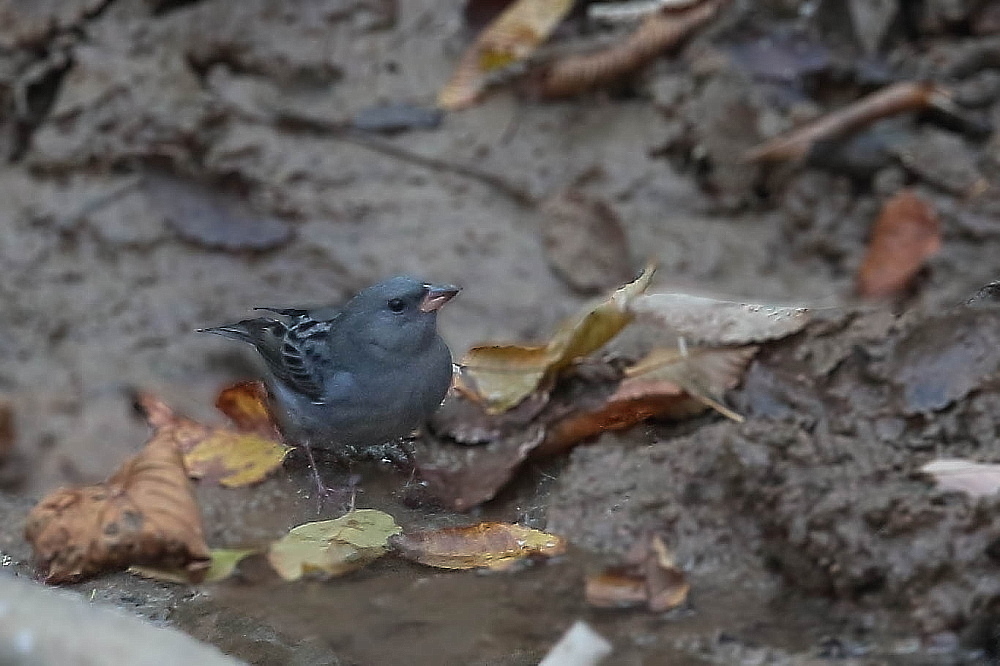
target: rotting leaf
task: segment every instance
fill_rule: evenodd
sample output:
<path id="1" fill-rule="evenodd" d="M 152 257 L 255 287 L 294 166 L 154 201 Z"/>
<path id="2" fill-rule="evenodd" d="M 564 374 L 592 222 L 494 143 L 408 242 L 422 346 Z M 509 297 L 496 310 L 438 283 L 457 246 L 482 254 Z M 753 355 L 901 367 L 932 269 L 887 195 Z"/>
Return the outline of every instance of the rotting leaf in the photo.
<path id="1" fill-rule="evenodd" d="M 538 425 L 529 425 L 520 430 L 480 446 L 432 445 L 425 442 L 414 442 L 413 462 L 415 470 L 426 485 L 426 489 L 435 499 L 453 510 L 466 511 L 493 498 L 496 494 L 511 478 L 521 464 L 544 439 L 545 429 Z"/>
<path id="2" fill-rule="evenodd" d="M 374 509 L 355 509 L 336 519 L 306 523 L 293 528 L 281 539 L 272 544 L 267 553 L 267 559 L 276 572 L 285 580 L 294 581 L 309 573 L 316 573 L 328 576 L 339 576 L 362 567 L 382 556 L 388 549 L 389 538 L 402 532 L 391 515 Z"/>
<path id="3" fill-rule="evenodd" d="M 557 99 L 575 95 L 610 84 L 634 72 L 652 61 L 663 52 L 675 47 L 715 17 L 725 0 L 704 0 L 698 4 L 676 11 L 662 10 L 646 17 L 638 29 L 624 42 L 594 53 L 569 56 L 543 67 L 533 75 L 535 80 L 534 87 L 536 94 L 547 99 Z"/>
<path id="4" fill-rule="evenodd" d="M 104 483 L 81 488 L 63 488 L 49 495 L 30 511 L 24 534 L 34 549 L 35 557 L 50 583 L 70 582 L 104 571 L 122 569 L 132 565 L 145 565 L 168 569 L 185 569 L 193 581 L 201 578 L 208 568 L 210 555 L 204 540 L 201 516 L 180 453 L 171 440 L 154 437 L 138 455 L 128 461 Z"/>
<path id="5" fill-rule="evenodd" d="M 555 271 L 573 288 L 584 293 L 595 293 L 621 283 L 632 274 L 632 263 L 625 229 L 615 211 L 603 200 L 588 196 L 576 188 L 567 188 L 546 199 L 541 205 L 539 211 L 542 216 L 542 235 L 548 260 Z"/>
<path id="6" fill-rule="evenodd" d="M 903 189 L 886 202 L 874 226 L 866 254 L 858 273 L 856 288 L 859 295 L 866 298 L 887 298 L 898 294 L 906 288 L 929 257 L 935 254 L 941 247 L 940 226 L 938 218 L 931 204 L 909 189 Z"/>
<path id="7" fill-rule="evenodd" d="M 806 308 L 740 303 L 678 293 L 641 294 L 632 300 L 629 307 L 636 316 L 654 322 L 671 330 L 684 337 L 686 341 L 713 346 L 742 345 L 779 339 L 800 331 L 811 319 L 810 311 Z"/>
<path id="8" fill-rule="evenodd" d="M 620 288 L 605 299 L 587 304 L 575 315 L 564 322 L 546 345 L 533 347 L 513 345 L 476 347 L 469 350 L 462 362 L 466 372 L 474 381 L 476 390 L 485 400 L 491 413 L 501 413 L 515 406 L 540 387 L 548 379 L 577 360 L 598 350 L 622 330 L 634 318 L 629 305 L 648 287 L 655 270 L 649 265 L 636 280 Z"/>
<path id="9" fill-rule="evenodd" d="M 936 459 L 922 466 L 920 471 L 931 476 L 942 489 L 963 492 L 973 497 L 981 497 L 993 495 L 1000 489 L 1000 464 L 979 463 L 963 459 Z"/>
<path id="10" fill-rule="evenodd" d="M 951 108 L 950 97 L 947 91 L 931 82 L 899 82 L 874 92 L 847 106 L 825 115 L 814 121 L 772 139 L 746 152 L 742 159 L 752 162 L 771 162 L 804 159 L 818 142 L 847 136 L 881 119 L 905 112 L 937 107 Z"/>
<path id="11" fill-rule="evenodd" d="M 208 248 L 229 251 L 263 251 L 278 248 L 292 239 L 292 226 L 287 222 L 275 217 L 259 215 L 239 197 L 161 172 L 149 172 L 144 177 L 144 190 L 152 205 L 163 214 L 169 224 L 181 238 Z"/>
<path id="12" fill-rule="evenodd" d="M 591 606 L 605 608 L 629 608 L 644 605 L 652 612 L 665 612 L 682 604 L 686 601 L 690 586 L 683 571 L 677 567 L 672 553 L 659 535 L 647 535 L 635 543 L 626 557 L 625 566 L 612 567 L 598 574 L 586 577 L 585 598 Z"/>
<path id="13" fill-rule="evenodd" d="M 393 547 L 404 558 L 433 567 L 449 569 L 506 568 L 515 562 L 530 556 L 552 557 L 565 553 L 566 543 L 561 537 L 515 524 L 487 522 L 469 526 L 405 533 L 391 540 Z"/>
<path id="14" fill-rule="evenodd" d="M 245 430 L 224 427 L 206 426 L 175 413 L 161 401 L 148 394 L 139 395 L 138 401 L 154 431 L 152 440 L 172 443 L 182 452 L 188 473 L 191 477 L 208 479 L 227 487 L 239 487 L 259 482 L 280 466 L 292 448 L 286 445 L 273 435 L 257 434 L 266 429 L 264 420 L 258 419 L 260 407 L 255 407 L 249 385 L 224 390 L 219 399 L 219 406 L 232 412 L 234 421 L 251 429 Z M 270 429 L 276 435 L 273 424 Z"/>
<path id="15" fill-rule="evenodd" d="M 211 559 L 207 571 L 199 572 L 197 579 L 193 579 L 187 569 L 167 569 L 149 566 L 130 566 L 128 572 L 150 579 L 183 584 L 190 584 L 200 582 L 205 583 L 216 582 L 229 577 L 243 559 L 259 551 L 253 549 L 212 549 L 209 554 Z"/>
<path id="16" fill-rule="evenodd" d="M 488 83 L 490 74 L 524 60 L 545 40 L 574 4 L 574 0 L 516 0 L 487 26 L 462 57 L 450 80 L 439 93 L 438 104 L 442 109 L 457 110 L 470 106 L 479 98 Z"/>

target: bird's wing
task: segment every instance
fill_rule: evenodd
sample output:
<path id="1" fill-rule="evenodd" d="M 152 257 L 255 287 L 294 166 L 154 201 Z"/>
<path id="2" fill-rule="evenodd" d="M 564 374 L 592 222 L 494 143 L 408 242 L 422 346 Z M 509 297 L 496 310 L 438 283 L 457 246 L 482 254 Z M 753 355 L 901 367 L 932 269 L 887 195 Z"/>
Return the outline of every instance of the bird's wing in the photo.
<path id="1" fill-rule="evenodd" d="M 304 315 L 290 325 L 278 320 L 267 318 L 248 319 L 237 323 L 200 330 L 249 343 L 257 349 L 274 377 L 293 390 L 315 401 L 322 400 L 324 391 L 322 378 L 326 361 L 322 352 L 327 343 L 331 322 L 314 320 Z"/>

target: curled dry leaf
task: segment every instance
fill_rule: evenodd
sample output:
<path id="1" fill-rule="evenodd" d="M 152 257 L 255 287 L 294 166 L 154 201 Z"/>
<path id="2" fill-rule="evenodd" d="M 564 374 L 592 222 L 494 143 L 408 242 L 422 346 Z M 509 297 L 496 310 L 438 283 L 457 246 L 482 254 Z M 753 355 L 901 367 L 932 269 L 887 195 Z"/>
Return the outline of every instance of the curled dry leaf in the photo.
<path id="1" fill-rule="evenodd" d="M 568 188 L 546 199 L 539 208 L 542 218 L 542 235 L 549 262 L 555 271 L 573 288 L 583 293 L 597 293 L 627 280 L 633 269 L 625 229 L 615 211 L 603 200 L 593 198 L 574 188 Z"/>
<path id="2" fill-rule="evenodd" d="M 694 6 L 676 11 L 661 11 L 647 16 L 638 29 L 623 43 L 594 53 L 570 56 L 545 67 L 536 76 L 537 93 L 544 98 L 552 99 L 572 96 L 613 83 L 643 67 L 665 51 L 675 47 L 715 17 L 725 0 L 704 0 Z"/>
<path id="3" fill-rule="evenodd" d="M 937 85 L 929 82 L 899 82 L 872 93 L 845 107 L 768 141 L 746 152 L 742 158 L 746 161 L 771 162 L 804 159 L 818 142 L 847 136 L 881 119 L 905 112 L 926 109 L 933 106 L 949 105 L 949 94 Z"/>
<path id="4" fill-rule="evenodd" d="M 272 544 L 267 553 L 267 559 L 276 572 L 285 580 L 294 581 L 309 573 L 316 573 L 327 576 L 339 576 L 362 567 L 382 556 L 388 549 L 389 538 L 402 532 L 391 515 L 374 509 L 356 509 L 336 519 L 306 523 L 293 528 L 281 539 Z"/>
<path id="5" fill-rule="evenodd" d="M 560 537 L 519 525 L 487 522 L 465 527 L 447 528 L 402 534 L 392 540 L 393 546 L 400 555 L 407 559 L 430 566 L 447 569 L 504 568 L 519 560 L 532 556 L 552 557 L 565 553 L 566 541 Z"/>
<path id="6" fill-rule="evenodd" d="M 610 568 L 598 574 L 586 577 L 585 597 L 589 605 L 605 608 L 623 608 L 645 606 L 652 612 L 664 612 L 680 605 L 686 601 L 690 586 L 683 571 L 677 567 L 673 555 L 659 535 L 644 538 L 637 542 L 628 555 L 626 565 Z"/>
<path id="7" fill-rule="evenodd" d="M 469 106 L 477 100 L 485 88 L 492 73 L 525 59 L 545 40 L 574 4 L 573 0 L 516 0 L 488 25 L 462 57 L 452 77 L 438 95 L 438 104 L 442 109 L 457 110 Z"/>
<path id="8" fill-rule="evenodd" d="M 868 248 L 858 274 L 856 288 L 859 295 L 868 298 L 884 298 L 897 295 L 907 287 L 928 258 L 936 253 L 941 248 L 940 226 L 938 218 L 931 204 L 909 189 L 904 189 L 886 202 L 874 226 Z"/>
<path id="9" fill-rule="evenodd" d="M 713 346 L 750 344 L 783 338 L 799 331 L 808 323 L 811 317 L 809 310 L 804 308 L 741 303 L 677 293 L 641 294 L 630 302 L 630 309 L 635 315 L 663 326 L 684 337 L 686 341 Z"/>
<path id="10" fill-rule="evenodd" d="M 475 347 L 468 352 L 462 362 L 466 372 L 475 384 L 476 391 L 484 398 L 490 412 L 499 413 L 511 409 L 557 373 L 577 360 L 598 350 L 622 330 L 633 318 L 630 308 L 631 302 L 647 288 L 655 270 L 648 266 L 636 280 L 620 288 L 605 299 L 588 304 L 575 315 L 563 323 L 546 346 L 527 347 L 515 345 Z"/>
<path id="11" fill-rule="evenodd" d="M 47 575 L 46 582 L 59 583 L 77 580 L 103 571 L 127 568 L 131 565 L 146 565 L 167 569 L 185 569 L 190 579 L 198 579 L 208 569 L 210 556 L 203 535 L 202 521 L 180 453 L 170 440 L 155 437 L 140 454 L 128 461 L 104 483 L 88 487 L 61 489 L 45 497 L 29 514 L 24 534 L 34 549 L 36 559 Z"/>
<path id="12" fill-rule="evenodd" d="M 922 466 L 920 471 L 931 476 L 942 489 L 964 492 L 973 497 L 980 497 L 994 495 L 1000 488 L 1000 464 L 979 463 L 963 459 L 936 459 Z"/>
<path id="13" fill-rule="evenodd" d="M 264 406 L 262 389 L 254 383 L 246 383 L 223 391 L 217 403 L 232 418 L 237 428 L 206 426 L 176 414 L 160 400 L 148 394 L 140 395 L 138 401 L 154 431 L 153 441 L 161 440 L 176 445 L 183 455 L 188 472 L 192 477 L 213 480 L 226 487 L 239 487 L 259 482 L 283 463 L 284 459 L 292 449 L 281 442 Z"/>

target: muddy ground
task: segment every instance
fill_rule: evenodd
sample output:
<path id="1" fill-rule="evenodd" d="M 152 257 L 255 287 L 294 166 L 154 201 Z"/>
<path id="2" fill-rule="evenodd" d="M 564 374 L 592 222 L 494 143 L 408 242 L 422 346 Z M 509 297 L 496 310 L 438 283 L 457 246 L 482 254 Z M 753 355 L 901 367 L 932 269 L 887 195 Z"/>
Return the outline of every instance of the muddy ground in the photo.
<path id="1" fill-rule="evenodd" d="M 998 500 L 938 491 L 915 471 L 934 456 L 998 461 L 999 310 L 961 304 L 1000 273 L 1000 198 L 996 125 L 1000 120 L 1000 14 L 990 2 L 854 2 L 871 14 L 854 22 L 838 2 L 731 2 L 705 31 L 619 87 L 545 104 L 503 89 L 468 110 L 446 114 L 438 127 L 379 134 L 356 129 L 372 108 L 392 103 L 430 108 L 470 37 L 457 3 L 431 0 L 246 0 L 67 0 L 60 2 L 0 1 L 1 295 L 0 387 L 16 418 L 16 449 L 0 469 L 6 490 L 4 552 L 23 564 L 29 555 L 18 533 L 29 501 L 60 485 L 97 482 L 143 445 L 148 430 L 131 408 L 135 389 L 151 390 L 188 415 L 211 420 L 217 388 L 256 371 L 243 351 L 193 329 L 242 318 L 251 306 L 334 303 L 383 276 L 406 272 L 465 288 L 441 316 L 441 331 L 456 353 L 481 340 L 539 340 L 586 297 L 549 264 L 577 230 L 545 235 L 550 216 L 537 203 L 571 186 L 608 205 L 623 223 L 632 262 L 587 273 L 589 283 L 611 287 L 648 257 L 658 262 L 657 289 L 721 293 L 749 300 L 832 305 L 848 303 L 872 222 L 883 201 L 907 184 L 935 206 L 942 223 L 943 246 L 901 302 L 829 316 L 794 338 L 767 345 L 729 400 L 748 420 L 738 425 L 716 416 L 638 427 L 526 469 L 511 489 L 474 515 L 518 520 L 562 534 L 575 545 L 566 559 L 511 575 L 448 574 L 387 562 L 332 583 L 279 584 L 262 574 L 194 591 L 113 575 L 82 590 L 190 632 L 254 663 L 530 664 L 575 620 L 583 617 L 616 644 L 610 664 L 987 663 L 998 655 Z M 761 167 L 741 160 L 744 149 L 893 81 L 928 79 L 950 86 L 959 114 L 904 113 L 794 164 Z M 646 530 L 663 531 L 693 583 L 690 603 L 663 616 L 588 610 L 583 603 L 581 573 L 621 554 Z M 295 459 L 276 477 L 249 491 L 200 490 L 211 545 L 261 542 L 312 516 L 305 471 Z M 388 509 L 405 525 L 457 524 L 468 517 L 403 506 L 397 498 L 407 476 L 364 466 L 362 503 Z M 557 38 L 583 42 L 601 31 L 576 19 Z"/>

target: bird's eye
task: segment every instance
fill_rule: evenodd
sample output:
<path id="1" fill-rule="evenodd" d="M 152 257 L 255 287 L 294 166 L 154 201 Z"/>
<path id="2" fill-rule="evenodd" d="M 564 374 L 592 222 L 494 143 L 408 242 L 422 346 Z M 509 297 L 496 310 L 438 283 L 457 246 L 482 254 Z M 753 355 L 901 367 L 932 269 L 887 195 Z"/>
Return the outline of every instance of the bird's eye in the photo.
<path id="1" fill-rule="evenodd" d="M 398 298 L 394 298 L 389 300 L 387 305 L 390 310 L 395 313 L 401 313 L 405 308 L 405 304 L 403 300 Z"/>

